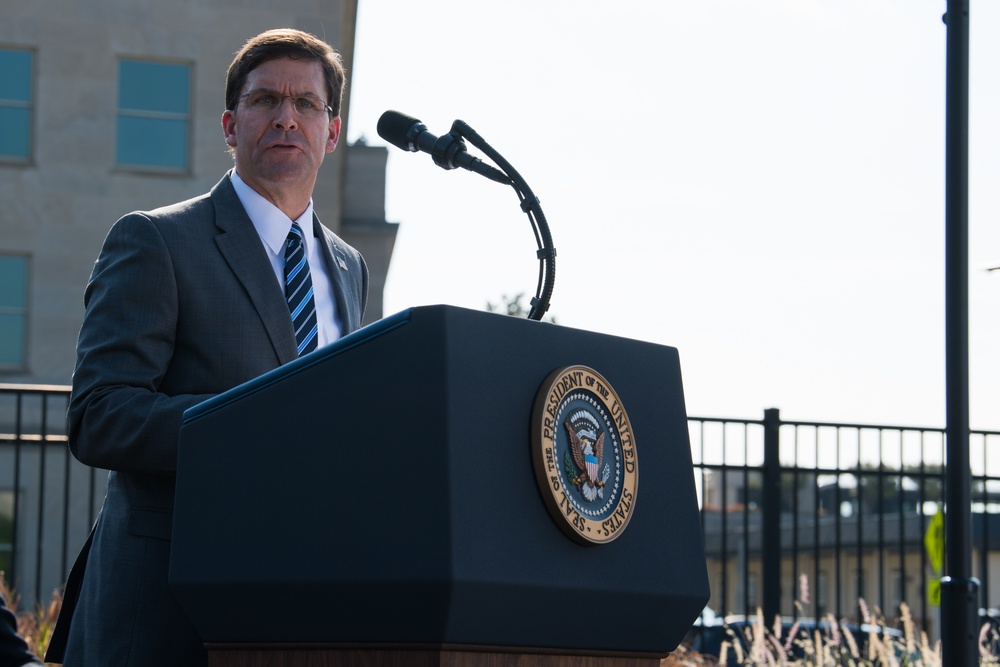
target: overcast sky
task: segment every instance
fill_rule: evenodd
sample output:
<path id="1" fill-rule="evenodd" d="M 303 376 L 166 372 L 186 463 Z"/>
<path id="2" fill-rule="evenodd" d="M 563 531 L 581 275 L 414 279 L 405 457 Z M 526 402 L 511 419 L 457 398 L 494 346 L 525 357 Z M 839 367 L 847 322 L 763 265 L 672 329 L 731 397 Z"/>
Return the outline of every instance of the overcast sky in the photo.
<path id="1" fill-rule="evenodd" d="M 944 222 L 945 0 L 600 0 L 425 0 L 360 0 L 348 137 L 382 145 L 375 128 L 381 112 L 394 108 L 421 119 L 434 134 L 445 134 L 456 117 L 468 122 L 521 173 L 541 201 L 559 255 L 551 312 L 561 325 L 640 339 L 679 348 L 689 415 L 757 419 L 770 406 L 789 419 L 944 427 L 945 423 Z M 533 294 L 537 277 L 534 237 L 513 190 L 464 171 L 443 171 L 427 156 L 389 148 L 386 219 L 400 224 L 385 295 L 386 314 L 417 305 L 444 303 L 481 310 L 506 294 Z M 985 271 L 1000 262 L 1000 1 L 972 0 L 970 156 L 970 358 L 972 427 L 1000 430 L 1000 272 Z"/>

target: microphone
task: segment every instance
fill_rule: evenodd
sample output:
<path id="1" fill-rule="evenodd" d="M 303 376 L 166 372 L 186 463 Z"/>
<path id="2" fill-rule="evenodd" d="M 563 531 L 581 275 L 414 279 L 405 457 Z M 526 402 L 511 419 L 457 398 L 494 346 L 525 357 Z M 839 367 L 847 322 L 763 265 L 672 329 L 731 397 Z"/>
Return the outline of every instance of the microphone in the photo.
<path id="1" fill-rule="evenodd" d="M 429 132 L 424 124 L 419 120 L 397 111 L 390 110 L 383 113 L 378 122 L 377 129 L 379 136 L 396 147 L 409 152 L 423 151 L 430 154 L 437 165 L 448 170 L 460 167 L 504 184 L 512 184 L 511 179 L 501 171 L 485 163 L 467 152 L 465 141 L 454 127 L 449 134 L 438 137 Z"/>

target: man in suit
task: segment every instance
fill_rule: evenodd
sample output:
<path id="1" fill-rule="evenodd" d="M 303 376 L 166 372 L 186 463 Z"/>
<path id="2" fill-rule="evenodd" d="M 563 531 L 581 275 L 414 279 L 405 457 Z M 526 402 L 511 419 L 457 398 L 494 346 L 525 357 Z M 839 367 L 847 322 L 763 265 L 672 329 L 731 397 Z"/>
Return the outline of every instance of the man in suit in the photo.
<path id="1" fill-rule="evenodd" d="M 316 37 L 296 30 L 273 30 L 252 38 L 237 54 L 228 71 L 222 129 L 236 166 L 208 194 L 156 210 L 125 215 L 110 230 L 85 293 L 86 308 L 68 416 L 69 447 L 80 462 L 110 470 L 108 494 L 92 535 L 69 576 L 64 605 L 46 660 L 72 665 L 195 665 L 207 663 L 201 641 L 173 596 L 167 581 L 179 428 L 186 409 L 359 328 L 367 301 L 368 275 L 362 256 L 321 224 L 312 212 L 312 194 L 320 164 L 338 143 L 344 71 L 338 54 Z"/>

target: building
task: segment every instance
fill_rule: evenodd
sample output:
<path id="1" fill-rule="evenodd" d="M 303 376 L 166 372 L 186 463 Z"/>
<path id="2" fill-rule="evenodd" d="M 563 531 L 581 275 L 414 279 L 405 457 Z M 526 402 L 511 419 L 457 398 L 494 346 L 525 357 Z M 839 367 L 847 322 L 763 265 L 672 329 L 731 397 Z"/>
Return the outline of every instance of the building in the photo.
<path id="1" fill-rule="evenodd" d="M 323 37 L 341 52 L 347 69 L 342 138 L 347 132 L 357 0 L 292 0 L 278 4 L 240 0 L 218 0 L 208 3 L 181 0 L 135 3 L 125 0 L 54 0 L 44 3 L 5 3 L 0 33 L 0 175 L 0 382 L 68 384 L 75 360 L 74 345 L 83 315 L 82 292 L 109 226 L 121 215 L 182 200 L 208 191 L 233 164 L 221 133 L 226 68 L 246 38 L 272 27 L 295 27 Z M 372 274 L 368 321 L 382 317 L 382 293 L 397 226 L 384 220 L 385 147 L 347 146 L 343 138 L 339 148 L 325 160 L 313 199 L 320 220 L 364 253 Z"/>
<path id="2" fill-rule="evenodd" d="M 763 605 L 764 559 L 777 557 L 781 588 L 780 613 L 787 617 L 832 615 L 858 621 L 859 599 L 889 619 L 898 619 L 900 603 L 907 603 L 913 621 L 935 637 L 940 620 L 939 588 L 933 587 L 944 573 L 933 562 L 927 538 L 932 519 L 942 501 L 941 469 L 934 469 L 923 475 L 871 470 L 865 475 L 818 476 L 801 469 L 794 484 L 789 474 L 783 482 L 777 548 L 768 549 L 764 537 L 765 510 L 760 498 L 760 475 L 707 471 L 702 478 L 704 498 L 702 516 L 707 566 L 713 594 L 708 606 L 716 612 L 751 615 Z M 995 492 L 988 491 L 985 484 L 977 484 L 971 524 L 973 573 L 980 581 L 983 602 L 1000 598 L 1000 578 L 991 575 L 1000 569 L 1000 515 L 996 514 Z M 801 604 L 803 593 L 809 604 Z"/>

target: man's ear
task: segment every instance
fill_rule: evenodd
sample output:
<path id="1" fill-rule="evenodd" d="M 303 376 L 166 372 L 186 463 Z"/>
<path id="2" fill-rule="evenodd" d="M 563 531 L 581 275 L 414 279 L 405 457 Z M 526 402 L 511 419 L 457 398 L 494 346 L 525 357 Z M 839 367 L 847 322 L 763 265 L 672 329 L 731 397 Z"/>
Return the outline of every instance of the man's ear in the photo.
<path id="1" fill-rule="evenodd" d="M 230 147 L 236 147 L 236 118 L 234 113 L 227 109 L 222 115 L 221 122 L 225 140 Z"/>
<path id="2" fill-rule="evenodd" d="M 339 141 L 341 126 L 341 118 L 338 116 L 330 120 L 328 139 L 325 151 L 329 153 L 334 151 Z"/>

